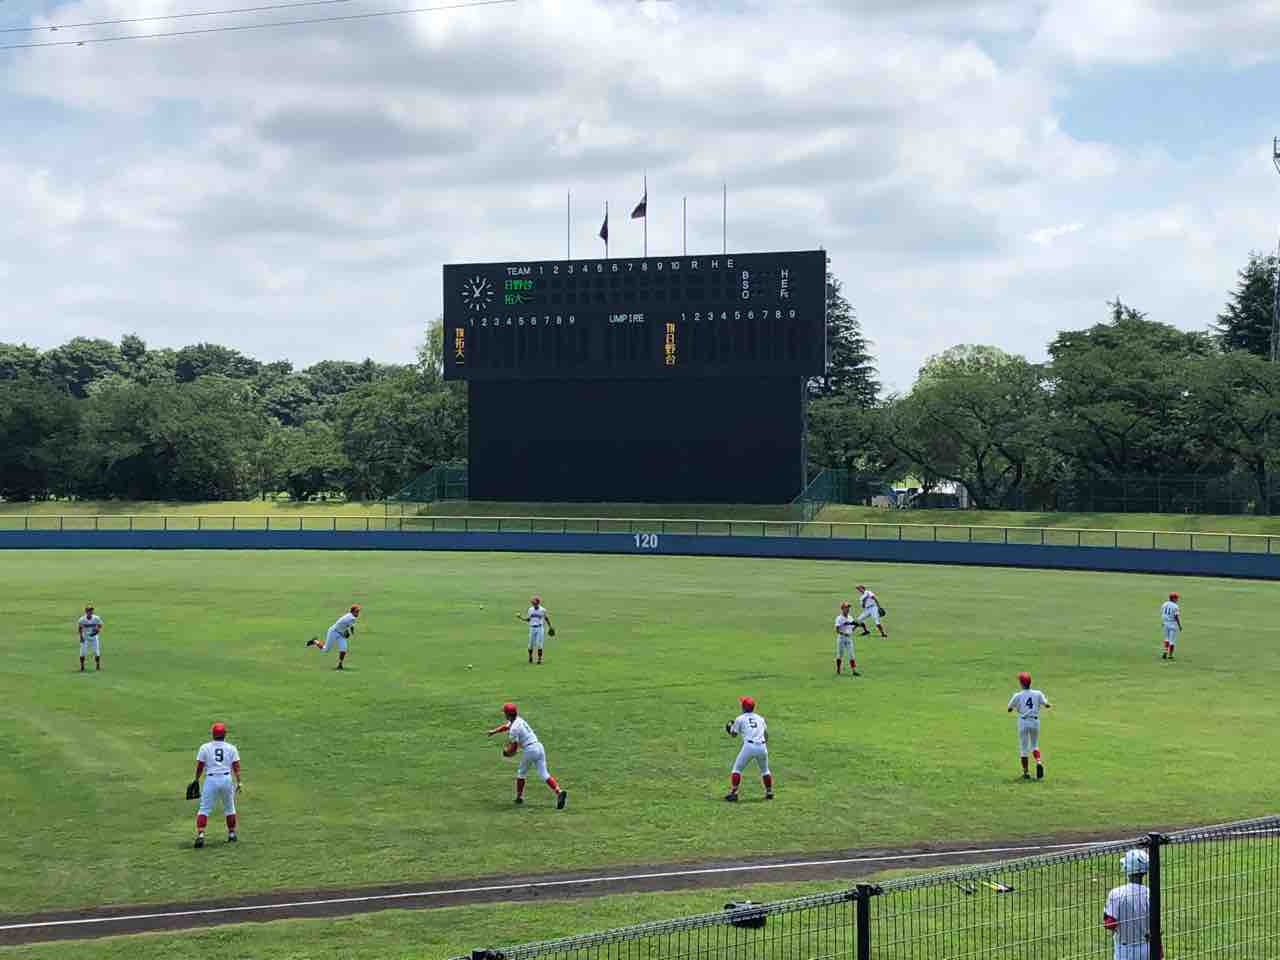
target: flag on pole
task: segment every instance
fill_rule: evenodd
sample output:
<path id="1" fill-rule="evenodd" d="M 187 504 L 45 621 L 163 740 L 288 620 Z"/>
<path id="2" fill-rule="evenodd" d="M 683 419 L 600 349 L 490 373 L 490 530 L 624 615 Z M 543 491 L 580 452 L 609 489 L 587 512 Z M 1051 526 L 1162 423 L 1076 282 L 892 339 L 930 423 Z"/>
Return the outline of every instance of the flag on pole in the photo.
<path id="1" fill-rule="evenodd" d="M 598 235 L 607 245 L 609 238 L 609 233 L 608 212 L 606 207 L 604 219 Z"/>
<path id="2" fill-rule="evenodd" d="M 631 219 L 639 219 L 647 217 L 647 186 L 640 202 L 636 205 L 631 214 Z"/>

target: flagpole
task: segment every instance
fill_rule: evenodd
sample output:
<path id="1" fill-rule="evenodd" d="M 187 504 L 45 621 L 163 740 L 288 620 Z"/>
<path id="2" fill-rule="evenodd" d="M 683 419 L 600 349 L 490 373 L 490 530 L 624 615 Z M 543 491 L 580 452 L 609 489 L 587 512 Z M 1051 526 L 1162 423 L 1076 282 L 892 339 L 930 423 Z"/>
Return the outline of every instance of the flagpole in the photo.
<path id="1" fill-rule="evenodd" d="M 682 254 L 687 256 L 687 196 L 682 199 Z"/>
<path id="2" fill-rule="evenodd" d="M 643 182 L 643 195 L 646 205 L 645 209 L 644 224 L 643 256 L 647 259 L 647 225 L 648 221 L 647 210 L 647 174 L 645 174 Z"/>
<path id="3" fill-rule="evenodd" d="M 566 260 L 571 260 L 571 192 L 567 192 L 566 199 Z"/>
<path id="4" fill-rule="evenodd" d="M 606 200 L 604 205 L 605 209 L 605 217 L 604 221 L 605 225 L 605 234 L 604 238 L 605 250 L 605 259 L 609 260 L 608 249 L 609 244 L 607 227 L 608 225 L 608 201 Z"/>
<path id="5" fill-rule="evenodd" d="M 723 185 L 722 229 L 723 254 L 727 256 L 727 181 Z"/>

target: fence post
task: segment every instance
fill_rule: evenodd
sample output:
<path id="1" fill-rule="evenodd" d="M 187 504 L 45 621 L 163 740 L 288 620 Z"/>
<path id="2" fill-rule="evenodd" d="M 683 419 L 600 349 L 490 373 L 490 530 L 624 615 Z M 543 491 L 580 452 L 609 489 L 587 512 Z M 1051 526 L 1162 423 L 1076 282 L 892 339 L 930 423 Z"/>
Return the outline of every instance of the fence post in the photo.
<path id="1" fill-rule="evenodd" d="M 59 532 L 62 532 L 64 528 L 64 519 L 63 515 L 59 515 L 58 520 L 58 526 Z"/>
<path id="2" fill-rule="evenodd" d="M 1227 552 L 1230 553 L 1232 552 L 1232 535 L 1228 533 L 1227 538 Z"/>
<path id="3" fill-rule="evenodd" d="M 167 532 L 167 522 L 168 518 L 166 514 L 162 519 L 162 529 Z"/>
<path id="4" fill-rule="evenodd" d="M 1162 938 L 1161 907 L 1161 846 L 1165 841 L 1165 837 L 1158 833 L 1149 833 L 1148 838 L 1148 855 L 1150 911 L 1149 920 L 1150 954 L 1157 958 L 1164 956 L 1161 948 Z"/>
<path id="5" fill-rule="evenodd" d="M 871 897 L 879 894 L 883 891 L 879 886 L 867 884 L 858 884 L 855 888 L 854 894 L 856 906 L 856 960 L 870 960 L 871 954 L 870 918 L 871 912 Z"/>
<path id="6" fill-rule="evenodd" d="M 95 514 L 94 521 L 95 521 L 94 528 L 95 532 L 99 530 L 100 517 Z"/>
<path id="7" fill-rule="evenodd" d="M 1118 548 L 1118 530 L 1113 531 L 1113 548 Z"/>

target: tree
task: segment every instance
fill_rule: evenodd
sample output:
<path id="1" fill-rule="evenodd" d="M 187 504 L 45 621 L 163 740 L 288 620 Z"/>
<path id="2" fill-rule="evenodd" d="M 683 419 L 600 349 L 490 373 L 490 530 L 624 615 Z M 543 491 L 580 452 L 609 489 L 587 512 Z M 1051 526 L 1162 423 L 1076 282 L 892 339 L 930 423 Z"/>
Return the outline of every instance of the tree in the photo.
<path id="1" fill-rule="evenodd" d="M 58 385 L 67 387 L 74 396 L 82 398 L 87 395 L 89 385 L 99 379 L 124 370 L 124 363 L 119 348 L 108 340 L 77 337 L 64 344 L 43 353 L 41 357 L 40 372 L 44 378 Z"/>
<path id="2" fill-rule="evenodd" d="M 1252 476 L 1257 488 L 1256 513 L 1269 514 L 1279 505 L 1271 500 L 1274 472 L 1280 465 L 1280 365 L 1242 350 L 1204 359 L 1196 364 L 1189 382 L 1189 395 L 1198 436 L 1206 446 L 1234 458 Z"/>
<path id="3" fill-rule="evenodd" d="M 251 378 L 257 375 L 261 364 L 232 348 L 210 343 L 201 343 L 178 350 L 176 358 L 176 379 L 183 383 L 192 381 L 199 377 L 216 374 L 235 379 Z"/>
<path id="4" fill-rule="evenodd" d="M 1186 384 L 1189 366 L 1213 353 L 1213 343 L 1208 334 L 1184 331 L 1147 319 L 1145 314 L 1117 300 L 1111 303 L 1111 321 L 1087 329 L 1061 332 L 1049 346 L 1049 415 L 1046 442 L 1086 475 L 1126 476 L 1134 474 L 1187 473 L 1203 465 L 1190 428 Z"/>
<path id="5" fill-rule="evenodd" d="M 320 420 L 313 420 L 301 427 L 284 429 L 278 433 L 280 459 L 277 465 L 277 474 L 285 489 L 295 501 L 303 502 L 319 495 L 339 490 L 344 486 L 350 466 L 341 446 L 337 432 L 331 424 Z"/>
<path id="6" fill-rule="evenodd" d="M 1035 470 L 1042 449 L 1040 440 L 1045 400 L 1041 367 L 993 347 L 962 345 L 950 349 L 926 362 L 909 394 L 891 403 L 885 422 L 886 439 L 921 475 L 963 484 L 979 509 L 1018 505 L 1024 484 Z"/>
<path id="7" fill-rule="evenodd" d="M 875 404 L 880 388 L 873 359 L 854 309 L 842 292 L 842 285 L 828 267 L 826 282 L 826 328 L 828 359 L 828 368 L 823 376 L 810 381 L 810 394 L 814 396 L 843 396 L 857 407 L 868 408 Z"/>
<path id="8" fill-rule="evenodd" d="M 1214 324 L 1219 345 L 1223 351 L 1242 350 L 1259 356 L 1270 357 L 1277 268 L 1280 264 L 1276 255 L 1254 251 L 1249 254 L 1248 264 L 1239 272 L 1236 288 L 1230 295 L 1223 313 L 1218 315 Z"/>
<path id="9" fill-rule="evenodd" d="M 0 393 L 0 497 L 13 500 L 37 499 L 71 492 L 81 409 L 79 404 L 65 388 L 27 376 L 7 383 Z"/>
<path id="10" fill-rule="evenodd" d="M 16 344 L 0 343 L 0 380 L 11 380 L 23 377 L 32 377 L 37 374 L 40 364 L 40 355 L 39 351 L 24 344 Z"/>

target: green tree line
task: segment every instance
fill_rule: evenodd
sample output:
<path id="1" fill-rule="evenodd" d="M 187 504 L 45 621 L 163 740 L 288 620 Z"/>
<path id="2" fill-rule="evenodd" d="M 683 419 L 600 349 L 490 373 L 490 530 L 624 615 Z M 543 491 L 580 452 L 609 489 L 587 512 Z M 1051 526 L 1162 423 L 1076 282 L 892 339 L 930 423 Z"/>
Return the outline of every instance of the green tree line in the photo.
<path id="1" fill-rule="evenodd" d="M 178 349 L 151 349 L 138 336 L 126 336 L 119 342 L 79 337 L 43 353 L 25 345 L 0 344 L 0 497 L 14 501 L 55 497 L 190 500 L 244 499 L 284 491 L 299 500 L 338 493 L 357 499 L 385 498 L 433 464 L 466 457 L 466 390 L 441 378 L 439 327 L 433 326 L 415 364 L 395 365 L 329 359 L 297 371 L 287 362 L 262 363 L 227 346 L 203 343 Z"/>
<path id="2" fill-rule="evenodd" d="M 1242 270 L 1222 312 L 1202 331 L 1187 332 L 1163 323 L 1117 298 L 1097 324 L 1059 333 L 1048 346 L 1048 361 L 1034 362 L 992 346 L 963 343 L 927 360 L 909 391 L 878 400 L 864 391 L 836 390 L 810 403 L 808 442 L 811 468 L 834 467 L 889 477 L 914 476 L 927 488 L 944 481 L 966 487 L 974 505 L 981 508 L 1054 507 L 1058 492 L 1076 485 L 1137 478 L 1235 478 L 1248 493 L 1248 504 L 1258 513 L 1280 512 L 1280 365 L 1269 360 L 1277 258 L 1255 252 Z"/>

